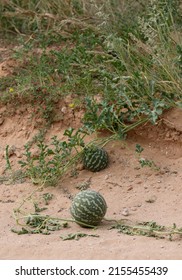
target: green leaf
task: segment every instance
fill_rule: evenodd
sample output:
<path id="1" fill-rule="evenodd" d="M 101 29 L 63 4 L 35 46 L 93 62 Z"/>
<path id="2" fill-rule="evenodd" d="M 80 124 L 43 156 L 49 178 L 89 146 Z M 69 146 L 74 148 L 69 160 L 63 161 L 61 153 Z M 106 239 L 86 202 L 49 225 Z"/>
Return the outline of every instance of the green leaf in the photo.
<path id="1" fill-rule="evenodd" d="M 136 144 L 136 146 L 135 151 L 140 154 L 140 152 L 141 154 L 144 149 L 140 144 L 139 144 Z"/>
<path id="2" fill-rule="evenodd" d="M 71 128 L 69 128 L 65 130 L 63 135 L 70 137 L 72 137 L 72 132 L 73 134 L 74 129 L 70 127 Z"/>
<path id="3" fill-rule="evenodd" d="M 89 236 L 94 237 L 99 237 L 99 235 L 90 234 L 80 233 L 71 233 L 65 236 L 61 235 L 60 237 L 63 241 L 68 240 L 78 240 L 83 237 Z"/>

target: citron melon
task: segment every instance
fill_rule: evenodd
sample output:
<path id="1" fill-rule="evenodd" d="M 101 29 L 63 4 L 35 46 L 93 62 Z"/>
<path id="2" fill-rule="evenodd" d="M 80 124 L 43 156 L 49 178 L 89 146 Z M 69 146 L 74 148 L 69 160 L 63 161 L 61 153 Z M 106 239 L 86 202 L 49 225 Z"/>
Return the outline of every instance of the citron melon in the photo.
<path id="1" fill-rule="evenodd" d="M 70 210 L 72 216 L 76 222 L 82 226 L 97 226 L 101 221 L 105 215 L 107 210 L 107 205 L 105 200 L 103 196 L 99 193 L 93 190 L 86 190 L 78 193 L 73 200 L 72 203 Z"/>
<path id="2" fill-rule="evenodd" d="M 97 172 L 107 167 L 109 161 L 108 154 L 103 148 L 99 148 L 95 146 L 89 146 L 91 147 L 87 147 L 84 149 L 83 158 L 83 164 L 85 168 L 93 172 Z"/>

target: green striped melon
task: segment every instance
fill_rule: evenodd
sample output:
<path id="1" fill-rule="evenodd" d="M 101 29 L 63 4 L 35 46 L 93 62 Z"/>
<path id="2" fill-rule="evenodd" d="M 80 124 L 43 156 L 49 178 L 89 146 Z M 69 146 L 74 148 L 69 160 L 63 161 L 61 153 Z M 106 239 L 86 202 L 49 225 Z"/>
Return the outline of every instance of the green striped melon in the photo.
<path id="1" fill-rule="evenodd" d="M 108 157 L 108 153 L 102 148 L 99 148 L 95 146 L 89 146 L 91 147 L 87 147 L 84 149 L 83 158 L 83 162 L 85 169 L 89 170 L 93 172 L 97 172 L 107 167 L 109 161 Z"/>
<path id="2" fill-rule="evenodd" d="M 86 190 L 78 193 L 73 200 L 72 203 L 70 210 L 72 216 L 77 223 L 83 227 L 96 226 L 100 223 L 104 216 L 105 216 L 107 208 L 107 205 L 105 200 L 101 194 L 93 190 Z"/>

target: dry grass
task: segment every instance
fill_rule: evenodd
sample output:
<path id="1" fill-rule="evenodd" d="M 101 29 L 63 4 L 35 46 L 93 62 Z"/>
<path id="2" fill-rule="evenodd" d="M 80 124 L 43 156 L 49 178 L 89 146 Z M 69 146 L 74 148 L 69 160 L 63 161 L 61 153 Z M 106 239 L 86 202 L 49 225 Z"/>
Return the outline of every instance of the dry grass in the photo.
<path id="1" fill-rule="evenodd" d="M 61 1 L 53 0 L 38 1 L 26 0 L 19 1 L 13 0 L 5 0 L 0 2 L 1 20 L 1 30 L 15 32 L 20 34 L 38 30 L 62 29 L 69 26 L 76 25 L 76 27 L 91 28 L 101 28 L 102 31 L 109 30 L 113 30 L 117 25 L 120 26 L 118 19 L 122 20 L 127 26 L 132 21 L 134 16 L 133 12 L 135 11 L 136 16 L 139 11 L 141 12 L 144 7 L 143 1 L 139 1 L 125 0 L 121 1 L 117 0 L 113 1 L 107 0 L 106 1 L 102 0 L 59 0 Z"/>

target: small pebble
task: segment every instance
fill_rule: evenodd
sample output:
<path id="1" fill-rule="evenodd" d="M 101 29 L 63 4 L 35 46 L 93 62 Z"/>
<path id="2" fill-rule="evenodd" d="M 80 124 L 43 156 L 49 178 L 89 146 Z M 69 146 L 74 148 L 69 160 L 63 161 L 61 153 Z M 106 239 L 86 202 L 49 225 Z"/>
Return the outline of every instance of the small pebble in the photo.
<path id="1" fill-rule="evenodd" d="M 122 212 L 123 217 L 124 216 L 128 216 L 129 215 L 129 211 L 128 208 L 124 208 Z"/>
<path id="2" fill-rule="evenodd" d="M 66 115 L 67 109 L 66 107 L 62 107 L 61 110 L 61 111 L 64 115 L 65 113 Z"/>

